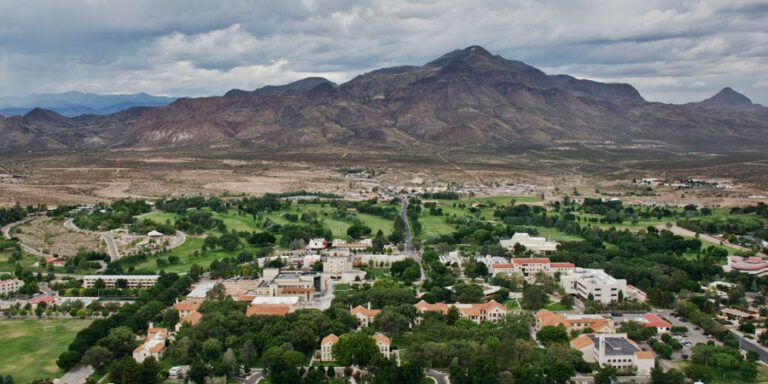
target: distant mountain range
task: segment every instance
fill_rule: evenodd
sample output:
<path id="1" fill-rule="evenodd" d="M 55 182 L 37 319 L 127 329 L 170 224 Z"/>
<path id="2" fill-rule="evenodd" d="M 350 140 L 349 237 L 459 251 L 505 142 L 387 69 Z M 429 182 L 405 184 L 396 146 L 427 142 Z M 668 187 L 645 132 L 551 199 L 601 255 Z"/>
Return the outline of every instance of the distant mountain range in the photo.
<path id="1" fill-rule="evenodd" d="M 492 54 L 478 45 L 451 52 L 421 66 L 405 66 L 381 69 L 360 75 L 341 85 L 322 78 L 309 78 L 285 85 L 264 87 L 253 91 L 233 90 L 220 97 L 181 99 L 162 107 L 134 108 L 103 116 L 88 115 L 71 118 L 38 108 L 24 115 L 0 120 L 0 150 L 45 150 L 75 148 L 131 147 L 155 148 L 188 147 L 235 144 L 256 150 L 310 146 L 319 150 L 328 145 L 350 145 L 388 147 L 472 147 L 481 150 L 557 145 L 574 142 L 659 143 L 686 149 L 768 149 L 768 110 L 729 88 L 702 102 L 679 105 L 648 102 L 629 84 L 603 83 L 561 75 L 548 75 L 535 67 Z"/>
<path id="2" fill-rule="evenodd" d="M 37 108 L 44 108 L 55 112 L 63 116 L 72 117 L 89 114 L 104 115 L 123 111 L 133 107 L 154 107 L 167 105 L 173 102 L 178 98 L 155 96 L 144 93 L 117 95 L 105 95 L 89 93 L 73 92 L 53 94 L 35 94 L 23 97 L 0 97 L 0 115 L 6 117 L 23 115 Z"/>

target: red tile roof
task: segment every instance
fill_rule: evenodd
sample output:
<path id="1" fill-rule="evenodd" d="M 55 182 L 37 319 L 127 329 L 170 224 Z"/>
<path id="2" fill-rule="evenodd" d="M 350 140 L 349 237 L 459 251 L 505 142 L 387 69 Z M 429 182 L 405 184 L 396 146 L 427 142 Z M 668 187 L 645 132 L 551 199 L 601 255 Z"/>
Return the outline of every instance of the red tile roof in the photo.
<path id="1" fill-rule="evenodd" d="M 644 321 L 643 325 L 647 327 L 664 328 L 671 328 L 671 324 L 655 314 L 645 314 L 643 317 L 645 321 Z"/>
<path id="2" fill-rule="evenodd" d="M 249 306 L 247 310 L 246 315 L 249 317 L 260 315 L 265 316 L 285 316 L 290 313 L 291 307 L 290 305 L 276 304 L 255 304 Z"/>

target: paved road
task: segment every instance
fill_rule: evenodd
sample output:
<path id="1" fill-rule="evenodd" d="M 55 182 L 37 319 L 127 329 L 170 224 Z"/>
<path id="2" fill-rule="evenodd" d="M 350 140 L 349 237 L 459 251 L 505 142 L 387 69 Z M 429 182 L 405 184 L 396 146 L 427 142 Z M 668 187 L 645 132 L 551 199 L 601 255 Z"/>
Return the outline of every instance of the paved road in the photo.
<path id="1" fill-rule="evenodd" d="M 19 225 L 23 224 L 37 217 L 38 216 L 31 216 L 33 217 L 28 217 L 16 222 L 10 223 L 4 226 L 0 229 L 2 232 L 3 237 L 7 240 L 10 240 L 12 237 L 10 233 L 11 229 L 16 226 Z"/>
<path id="2" fill-rule="evenodd" d="M 737 244 L 731 243 L 723 239 L 718 238 L 708 234 L 700 233 L 699 235 L 699 239 L 710 243 L 717 244 L 722 244 L 729 247 L 744 251 L 752 252 L 752 250 Z M 668 229 L 674 234 L 682 236 L 695 237 L 696 233 L 687 229 L 674 225 L 668 228 L 665 224 L 656 225 L 658 229 Z M 764 253 L 756 253 L 763 257 L 767 257 Z"/>
<path id="3" fill-rule="evenodd" d="M 418 252 L 414 248 L 412 242 L 412 235 L 409 223 L 408 222 L 407 213 L 408 205 L 409 207 L 407 196 L 397 196 L 401 201 L 402 206 L 401 211 L 401 217 L 404 223 L 404 252 L 408 255 L 415 261 L 416 261 L 420 268 L 420 277 L 418 282 L 423 283 L 425 276 L 424 270 L 421 261 L 421 257 Z"/>
<path id="4" fill-rule="evenodd" d="M 87 366 L 78 365 L 72 369 L 59 379 L 54 381 L 55 384 L 82 384 L 86 383 L 87 377 L 91 375 L 94 371 L 93 367 L 89 365 Z"/>
<path id="5" fill-rule="evenodd" d="M 754 351 L 758 353 L 762 362 L 768 363 L 768 351 L 764 348 L 760 346 L 756 343 L 739 335 L 736 335 L 740 342 L 740 346 L 742 350 L 747 351 Z"/>
<path id="6" fill-rule="evenodd" d="M 253 370 L 251 375 L 247 377 L 244 381 L 244 383 L 249 384 L 255 384 L 259 382 L 264 376 L 264 372 L 260 369 L 255 369 L 257 370 Z"/>
<path id="7" fill-rule="evenodd" d="M 120 257 L 119 251 L 114 239 L 110 232 L 101 232 L 89 231 L 81 229 L 74 224 L 73 219 L 68 219 L 70 220 L 65 221 L 63 225 L 67 229 L 74 232 L 85 233 L 90 233 L 95 234 L 99 236 L 103 239 L 107 246 L 107 250 L 110 257 L 113 261 L 119 259 Z"/>
<path id="8" fill-rule="evenodd" d="M 430 369 L 425 372 L 426 376 L 431 379 L 437 384 L 450 384 L 449 374 Z"/>

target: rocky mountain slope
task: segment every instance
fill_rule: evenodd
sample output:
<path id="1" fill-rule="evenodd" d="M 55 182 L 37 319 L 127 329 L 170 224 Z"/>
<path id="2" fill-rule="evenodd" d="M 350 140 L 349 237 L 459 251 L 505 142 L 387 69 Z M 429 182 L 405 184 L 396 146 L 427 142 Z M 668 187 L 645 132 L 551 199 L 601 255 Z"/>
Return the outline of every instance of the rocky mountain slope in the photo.
<path id="1" fill-rule="evenodd" d="M 631 85 L 602 83 L 560 75 L 549 75 L 531 66 L 494 55 L 480 47 L 474 46 L 451 52 L 422 66 L 407 66 L 381 69 L 358 76 L 346 83 L 338 85 L 321 78 L 309 78 L 283 86 L 267 87 L 252 91 L 232 90 L 226 96 L 179 100 L 165 107 L 151 108 L 101 117 L 69 119 L 39 112 L 20 118 L 0 120 L 0 138 L 13 137 L 19 148 L 49 149 L 106 146 L 173 147 L 236 143 L 256 149 L 313 145 L 425 146 L 442 147 L 471 146 L 485 148 L 549 145 L 565 142 L 600 142 L 608 140 L 623 143 L 654 141 L 687 148 L 728 147 L 735 149 L 768 146 L 768 114 L 762 106 L 746 108 L 709 108 L 713 105 L 741 103 L 730 95 L 712 97 L 716 102 L 675 105 L 647 102 Z M 0 140 L 0 150 L 9 150 L 6 140 Z"/>

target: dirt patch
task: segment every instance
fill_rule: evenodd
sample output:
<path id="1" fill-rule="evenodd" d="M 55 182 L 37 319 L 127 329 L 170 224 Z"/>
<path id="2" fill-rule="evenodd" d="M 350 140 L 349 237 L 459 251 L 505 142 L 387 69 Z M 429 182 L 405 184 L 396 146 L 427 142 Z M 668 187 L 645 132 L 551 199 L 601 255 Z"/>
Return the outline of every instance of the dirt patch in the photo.
<path id="1" fill-rule="evenodd" d="M 99 236 L 90 234 L 72 232 L 63 227 L 63 223 L 49 218 L 38 218 L 14 228 L 13 233 L 22 243 L 39 250 L 46 254 L 62 256 L 74 256 L 81 249 L 96 251 L 105 251 L 105 245 Z"/>

